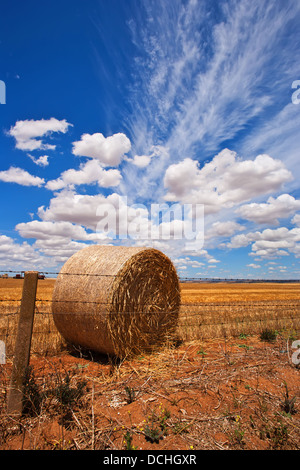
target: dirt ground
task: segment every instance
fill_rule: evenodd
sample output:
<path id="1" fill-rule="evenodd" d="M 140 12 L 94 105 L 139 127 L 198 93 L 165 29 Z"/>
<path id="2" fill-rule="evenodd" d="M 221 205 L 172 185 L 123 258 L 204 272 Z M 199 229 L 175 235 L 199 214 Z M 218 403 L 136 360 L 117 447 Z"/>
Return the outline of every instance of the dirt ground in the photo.
<path id="1" fill-rule="evenodd" d="M 92 357 L 90 353 L 71 353 L 66 351 L 55 357 L 32 357 L 28 393 L 27 414 L 17 421 L 3 413 L 7 397 L 7 388 L 12 364 L 0 365 L 0 396 L 2 412 L 0 422 L 0 449 L 5 450 L 25 449 L 56 450 L 66 449 L 89 450 L 202 450 L 255 449 L 298 450 L 300 446 L 300 393 L 299 366 L 293 364 L 291 343 L 279 335 L 270 343 L 253 336 L 197 341 L 170 346 L 154 353 L 118 363 L 106 357 Z"/>

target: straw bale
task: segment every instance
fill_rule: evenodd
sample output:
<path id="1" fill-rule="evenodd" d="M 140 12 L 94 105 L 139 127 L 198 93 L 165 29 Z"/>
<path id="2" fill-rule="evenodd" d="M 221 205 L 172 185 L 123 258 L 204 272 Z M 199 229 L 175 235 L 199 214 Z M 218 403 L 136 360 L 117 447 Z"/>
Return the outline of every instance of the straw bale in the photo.
<path id="1" fill-rule="evenodd" d="M 59 274 L 54 286 L 52 308 L 54 321 L 58 330 L 67 342 L 102 353 L 123 357 L 127 355 L 153 349 L 172 337 L 177 326 L 180 304 L 180 288 L 176 271 L 170 259 L 158 250 L 144 247 L 130 247 L 93 245 L 76 252 L 65 264 Z"/>

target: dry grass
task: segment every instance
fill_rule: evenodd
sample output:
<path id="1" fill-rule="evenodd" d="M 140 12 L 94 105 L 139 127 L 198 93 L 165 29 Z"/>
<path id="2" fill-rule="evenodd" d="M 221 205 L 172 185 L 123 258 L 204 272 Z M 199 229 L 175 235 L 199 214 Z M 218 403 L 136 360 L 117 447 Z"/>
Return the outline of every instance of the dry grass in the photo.
<path id="1" fill-rule="evenodd" d="M 187 340 L 204 338 L 236 336 L 240 334 L 258 334 L 265 328 L 297 333 L 299 329 L 300 297 L 300 288 L 298 283 L 220 283 L 214 284 L 210 283 L 192 284 L 182 284 L 182 301 L 179 328 L 181 336 Z"/>
<path id="2" fill-rule="evenodd" d="M 201 303 L 206 302 L 210 303 L 227 302 L 235 302 L 268 301 L 277 301 L 284 300 L 289 301 L 294 299 L 299 300 L 300 298 L 300 283 L 274 283 L 270 282 L 250 283 L 218 282 L 220 283 L 186 283 L 182 284 L 182 303 Z"/>
<path id="3" fill-rule="evenodd" d="M 48 359 L 33 357 L 31 363 L 33 372 L 27 400 L 36 406 L 17 422 L 4 413 L 8 381 L 11 368 L 9 363 L 0 370 L 0 449 L 83 450 L 107 450 L 142 449 L 150 451 L 177 450 L 261 449 L 292 450 L 300 449 L 299 369 L 291 364 L 287 355 L 281 352 L 286 343 L 277 338 L 275 343 L 263 343 L 255 336 L 245 339 L 189 341 L 178 348 L 163 349 L 154 355 L 139 356 L 132 360 L 116 364 L 103 359 L 96 361 L 86 357 L 78 358 L 65 354 Z"/>
<path id="4" fill-rule="evenodd" d="M 31 352 L 42 355 L 55 354 L 65 347 L 65 343 L 55 326 L 51 313 L 51 302 L 55 279 L 38 280 L 36 300 L 36 313 L 34 322 Z M 9 357 L 13 355 L 16 334 L 22 294 L 23 280 L 8 278 L 10 279 L 0 279 L 0 340 L 5 341 L 6 347 L 6 352 Z"/>

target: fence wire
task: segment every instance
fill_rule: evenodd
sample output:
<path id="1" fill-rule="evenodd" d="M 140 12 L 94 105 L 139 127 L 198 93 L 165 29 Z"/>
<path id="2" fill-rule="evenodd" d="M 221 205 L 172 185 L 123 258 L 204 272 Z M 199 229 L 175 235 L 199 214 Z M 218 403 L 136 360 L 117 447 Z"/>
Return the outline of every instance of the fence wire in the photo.
<path id="1" fill-rule="evenodd" d="M 179 318 L 177 329 L 182 340 L 198 339 L 219 336 L 251 332 L 257 333 L 265 326 L 299 332 L 300 328 L 300 292 L 299 298 L 284 300 L 260 300 L 205 302 L 189 302 L 183 301 L 180 306 Z M 41 354 L 56 353 L 61 346 L 61 338 L 56 329 L 52 313 L 52 299 L 37 295 L 35 309 L 35 317 L 32 342 L 32 350 Z M 17 330 L 18 319 L 22 298 L 0 298 L 0 341 L 4 341 L 7 346 L 7 351 L 12 353 Z M 76 298 L 71 300 L 60 300 L 55 302 L 67 304 L 81 304 L 83 308 L 80 314 L 87 316 L 96 313 L 97 309 L 105 311 L 110 304 L 103 302 L 88 301 Z M 245 282 L 249 283 L 256 282 L 281 282 L 300 282 L 296 280 L 277 280 L 243 279 L 179 278 L 180 283 L 197 282 L 201 290 L 201 282 Z M 80 276 L 115 277 L 115 275 L 108 274 L 64 273 L 64 275 Z M 121 312 L 110 311 L 109 315 L 141 315 L 148 312 L 125 311 Z M 39 271 L 40 276 L 60 275 L 60 272 L 45 272 Z M 11 274 L 21 274 L 25 271 L 4 271 Z M 41 284 L 45 281 L 40 279 Z"/>
<path id="2" fill-rule="evenodd" d="M 295 334 L 300 331 L 300 300 L 295 301 L 265 302 L 260 306 L 259 302 L 251 303 L 244 302 L 234 303 L 212 303 L 206 304 L 202 303 L 190 305 L 185 303 L 181 305 L 177 327 L 178 336 L 184 341 L 231 336 L 242 334 L 257 334 L 267 327 L 279 330 L 285 330 Z M 51 301 L 47 299 L 37 299 L 32 340 L 32 353 L 47 354 L 57 354 L 63 347 L 63 341 L 56 328 L 52 314 Z M 13 353 L 14 345 L 17 333 L 18 315 L 20 308 L 20 301 L 7 306 L 0 312 L 0 340 L 5 342 L 8 355 Z M 92 312 L 84 307 L 80 314 L 88 317 Z M 116 315 L 130 315 L 134 312 L 115 312 Z M 133 313 L 140 316 L 143 312 L 139 311 Z M 38 305 L 43 301 L 45 305 Z M 111 316 L 114 312 L 110 312 Z"/>
<path id="3" fill-rule="evenodd" d="M 228 282 L 239 283 L 239 282 L 252 283 L 300 283 L 300 279 L 277 279 L 269 278 L 271 279 L 257 278 L 228 278 L 206 277 L 183 277 L 178 274 L 179 281 L 184 283 L 195 282 Z M 81 272 L 75 273 L 56 271 L 37 271 L 39 276 L 43 277 L 50 276 L 57 276 L 61 275 L 68 276 L 105 277 L 118 277 L 119 273 L 111 274 L 95 273 L 91 273 Z M 10 274 L 21 275 L 20 280 L 22 277 L 27 272 L 23 270 L 0 270 L 0 274 Z"/>

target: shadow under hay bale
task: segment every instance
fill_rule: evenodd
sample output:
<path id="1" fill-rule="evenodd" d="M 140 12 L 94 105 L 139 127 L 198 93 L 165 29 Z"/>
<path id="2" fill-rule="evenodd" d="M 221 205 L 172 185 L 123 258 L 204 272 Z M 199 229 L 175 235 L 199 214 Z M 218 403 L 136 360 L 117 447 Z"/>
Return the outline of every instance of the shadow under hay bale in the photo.
<path id="1" fill-rule="evenodd" d="M 83 249 L 73 255 L 65 264 L 59 274 L 54 286 L 52 308 L 55 325 L 67 342 L 102 353 L 122 357 L 152 349 L 172 339 L 177 326 L 180 306 L 180 288 L 176 270 L 168 257 L 158 250 L 142 247 L 124 247 L 95 245 Z"/>

